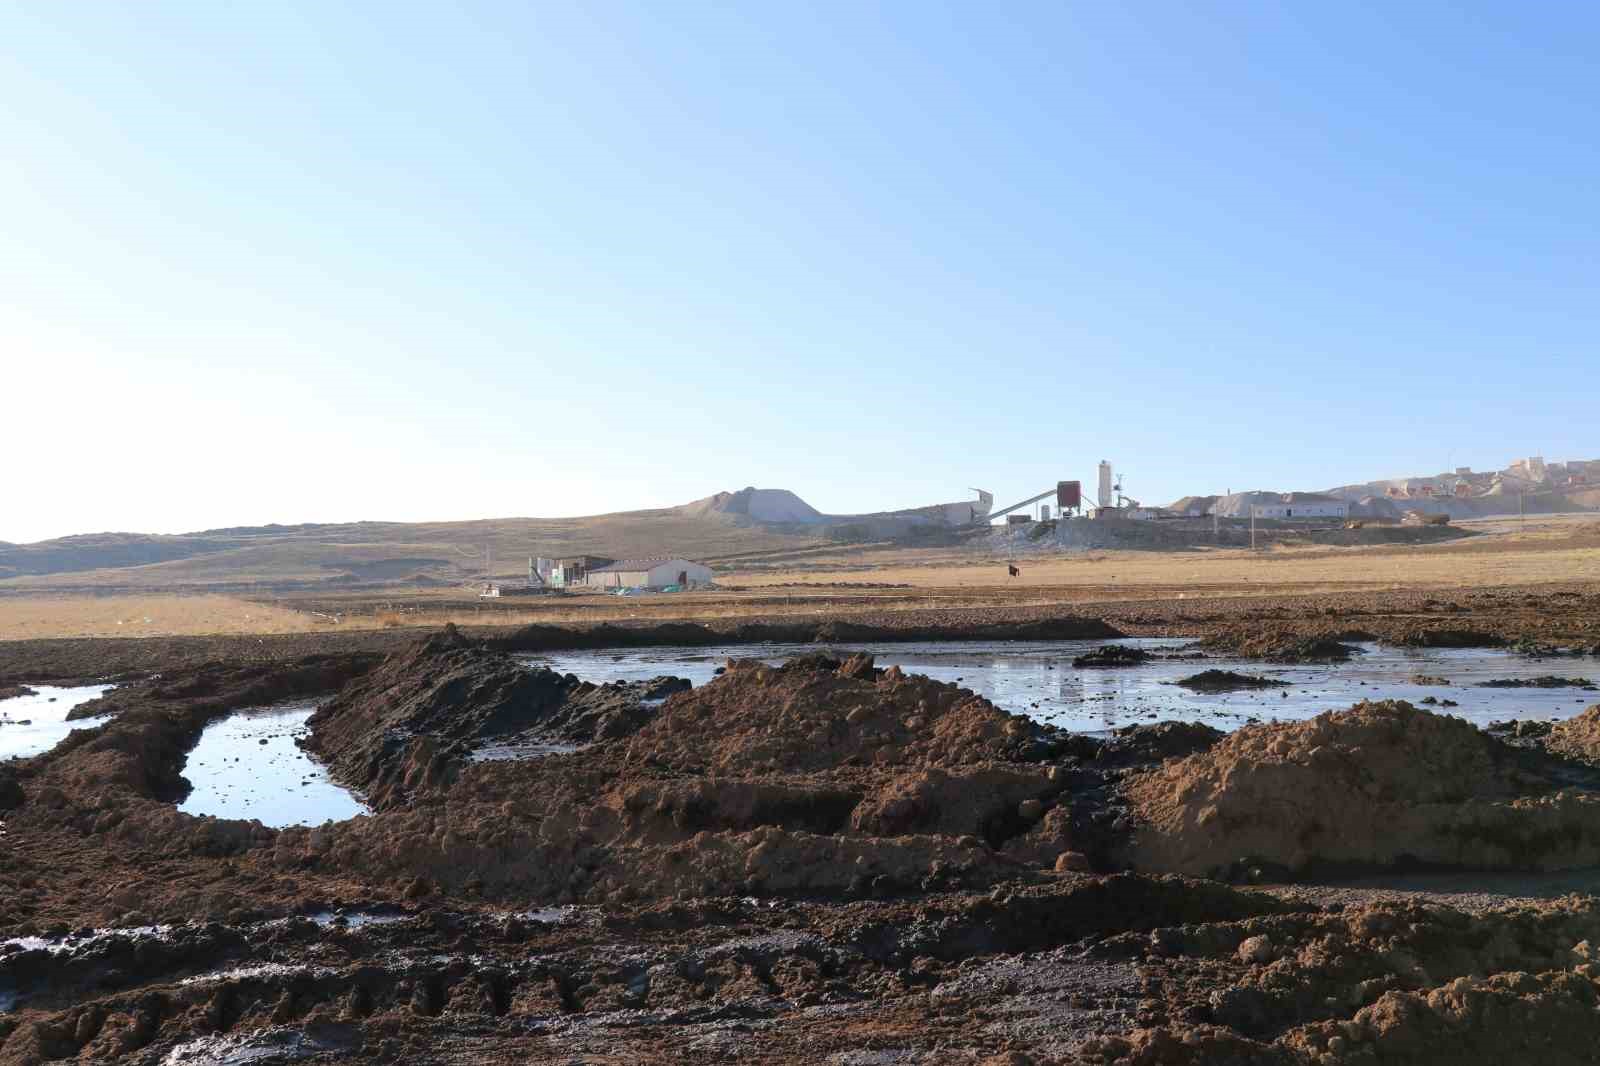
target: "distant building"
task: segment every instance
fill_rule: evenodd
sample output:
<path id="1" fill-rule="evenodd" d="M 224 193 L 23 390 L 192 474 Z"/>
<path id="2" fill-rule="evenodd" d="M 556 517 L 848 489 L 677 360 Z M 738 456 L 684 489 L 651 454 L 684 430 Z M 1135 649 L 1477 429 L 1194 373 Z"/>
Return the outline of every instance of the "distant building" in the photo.
<path id="1" fill-rule="evenodd" d="M 1536 456 L 1515 460 L 1506 472 L 1536 483 L 1545 481 L 1548 476 L 1547 466 L 1543 457 Z"/>
<path id="2" fill-rule="evenodd" d="M 588 570 L 584 580 L 586 586 L 598 588 L 658 588 L 709 584 L 713 578 L 712 570 L 703 564 L 677 558 L 656 558 L 652 559 L 621 560 Z"/>
<path id="3" fill-rule="evenodd" d="M 1347 518 L 1349 511 L 1349 503 L 1321 493 L 1285 493 L 1279 501 L 1255 504 L 1254 515 L 1260 518 L 1289 520 L 1307 518 Z"/>
<path id="4" fill-rule="evenodd" d="M 615 560 L 605 557 L 582 555 L 553 560 L 547 579 L 552 587 L 561 588 L 585 585 L 588 574 L 595 570 L 611 565 Z"/>

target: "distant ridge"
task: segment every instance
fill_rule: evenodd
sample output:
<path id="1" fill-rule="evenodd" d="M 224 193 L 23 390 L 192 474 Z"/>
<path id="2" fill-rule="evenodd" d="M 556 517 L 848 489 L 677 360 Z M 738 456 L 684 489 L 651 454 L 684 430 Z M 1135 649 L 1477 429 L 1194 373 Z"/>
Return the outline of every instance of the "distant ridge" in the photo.
<path id="1" fill-rule="evenodd" d="M 681 557 L 709 563 L 812 547 L 825 542 L 855 542 L 950 536 L 975 513 L 965 502 L 861 516 L 823 515 L 790 490 L 749 488 L 719 493 L 680 506 L 571 518 L 503 518 L 452 522 L 406 523 L 373 521 L 224 527 L 205 531 L 167 535 L 116 532 L 73 535 L 30 544 L 0 544 L 0 591 L 198 589 L 289 590 L 439 584 L 464 586 L 491 575 L 504 578 L 525 574 L 528 557 L 591 554 L 612 558 Z"/>

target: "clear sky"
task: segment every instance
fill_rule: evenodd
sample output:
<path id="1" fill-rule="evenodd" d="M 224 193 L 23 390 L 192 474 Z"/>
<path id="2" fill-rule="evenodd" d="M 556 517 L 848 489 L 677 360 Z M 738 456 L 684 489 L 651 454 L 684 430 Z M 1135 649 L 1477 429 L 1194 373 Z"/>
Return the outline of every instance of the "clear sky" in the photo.
<path id="1" fill-rule="evenodd" d="M 35 3 L 0 3 L 0 538 L 16 541 L 107 529 L 161 532 L 267 522 L 573 515 L 671 504 L 745 485 L 790 488 L 824 511 L 873 510 L 961 498 L 974 484 L 1017 499 L 1110 458 L 1146 503 L 1230 488 L 1301 489 L 1542 456 L 1599 457 L 1600 6 L 1578 3 L 647 4 Z"/>

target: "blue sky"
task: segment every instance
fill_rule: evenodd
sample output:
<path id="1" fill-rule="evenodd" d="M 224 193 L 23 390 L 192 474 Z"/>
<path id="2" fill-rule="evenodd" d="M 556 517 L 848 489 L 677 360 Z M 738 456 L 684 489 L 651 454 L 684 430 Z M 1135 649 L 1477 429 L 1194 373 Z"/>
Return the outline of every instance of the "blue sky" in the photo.
<path id="1" fill-rule="evenodd" d="M 0 344 L 5 348 L 1 538 L 16 541 L 109 528 L 167 532 L 242 523 L 582 514 L 671 504 L 749 484 L 793 489 L 824 511 L 871 510 L 959 498 L 974 484 L 1017 499 L 1110 458 L 1147 503 L 1229 488 L 1305 489 L 1535 455 L 1600 457 L 1597 406 L 1600 7 L 1576 4 L 566 4 L 96 3 L 0 5 L 0 205 Z"/>

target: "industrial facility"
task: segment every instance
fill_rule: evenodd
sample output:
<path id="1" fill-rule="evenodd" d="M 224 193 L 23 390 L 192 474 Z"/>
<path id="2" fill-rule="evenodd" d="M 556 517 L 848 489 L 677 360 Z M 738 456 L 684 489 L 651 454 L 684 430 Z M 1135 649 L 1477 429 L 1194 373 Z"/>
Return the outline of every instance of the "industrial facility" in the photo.
<path id="1" fill-rule="evenodd" d="M 710 584 L 713 576 L 711 569 L 703 564 L 679 558 L 654 558 L 650 559 L 621 560 L 589 570 L 584 577 L 584 584 L 590 588 L 613 589 L 639 588 L 660 590 L 669 588 L 684 589 L 694 586 Z"/>
<path id="2" fill-rule="evenodd" d="M 619 560 L 589 554 L 562 558 L 529 557 L 526 584 L 485 582 L 479 592 L 480 598 L 493 599 L 567 591 L 678 590 L 711 586 L 714 572 L 705 564 L 681 558 L 659 558 Z"/>

